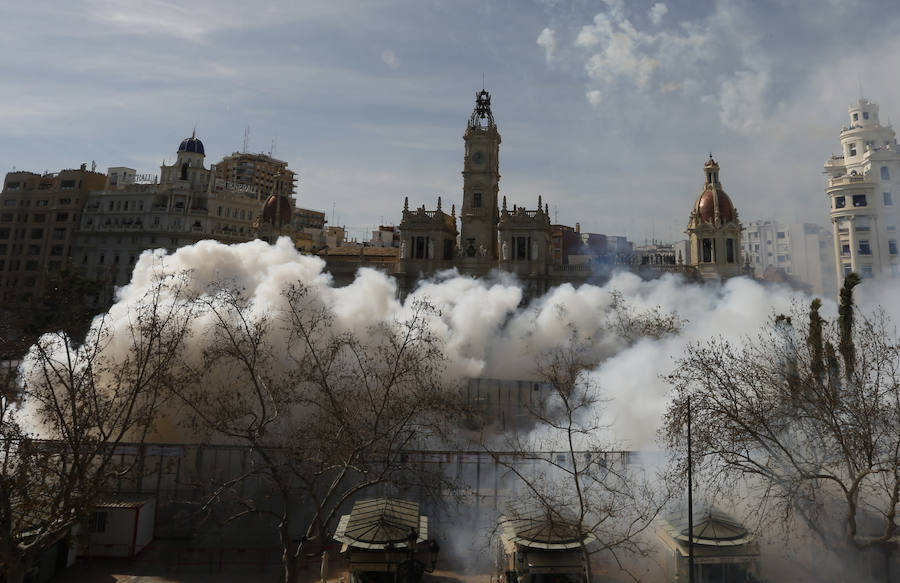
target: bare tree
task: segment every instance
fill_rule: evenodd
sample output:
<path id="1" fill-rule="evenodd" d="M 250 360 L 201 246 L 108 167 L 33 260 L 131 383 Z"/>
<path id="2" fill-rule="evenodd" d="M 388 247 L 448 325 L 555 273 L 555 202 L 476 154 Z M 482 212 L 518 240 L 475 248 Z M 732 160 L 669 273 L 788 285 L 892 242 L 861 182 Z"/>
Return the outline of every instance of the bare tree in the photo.
<path id="1" fill-rule="evenodd" d="M 499 436 L 484 436 L 483 444 L 497 462 L 507 469 L 523 487 L 524 492 L 512 505 L 513 510 L 524 507 L 554 523 L 573 525 L 579 536 L 587 583 L 593 582 L 591 563 L 593 555 L 606 554 L 611 556 L 619 568 L 633 578 L 638 579 L 626 557 L 645 556 L 649 550 L 645 534 L 669 498 L 664 481 L 653 475 L 654 470 L 634 464 L 630 454 L 603 437 L 610 430 L 602 421 L 606 405 L 601 389 L 590 374 L 600 364 L 591 338 L 583 339 L 573 327 L 568 342 L 563 346 L 543 354 L 538 358 L 533 376 L 547 388 L 538 399 L 524 404 L 529 422 L 521 429 Z M 624 345 L 632 344 L 642 338 L 660 338 L 679 331 L 683 321 L 676 315 L 664 313 L 658 308 L 640 312 L 614 291 L 612 309 L 607 317 L 606 328 Z"/>
<path id="2" fill-rule="evenodd" d="M 251 462 L 242 474 L 233 476 L 218 484 L 206 504 L 226 503 L 235 510 L 225 518 L 231 520 L 251 514 L 271 517 L 281 541 L 284 582 L 294 583 L 302 556 L 327 541 L 343 504 L 380 484 L 394 484 L 409 475 L 404 452 L 428 443 L 448 420 L 448 392 L 442 380 L 443 357 L 439 340 L 429 331 L 427 321 L 433 307 L 419 303 L 404 321 L 382 323 L 361 332 L 340 329 L 334 312 L 304 285 L 297 282 L 285 289 L 278 309 L 253 304 L 242 291 L 225 285 L 201 300 L 212 322 L 209 343 L 196 370 L 194 385 L 177 393 L 191 411 L 192 426 L 247 447 Z M 241 485 L 250 478 L 261 480 L 265 489 L 276 494 L 268 501 L 241 493 Z"/>
<path id="3" fill-rule="evenodd" d="M 186 278 L 179 276 L 161 277 L 146 294 L 144 301 L 115 320 L 109 316 L 97 318 L 80 344 L 65 332 L 45 334 L 31 349 L 25 360 L 24 385 L 19 395 L 6 390 L 0 399 L 0 430 L 3 440 L 0 462 L 0 561 L 4 565 L 8 583 L 21 582 L 29 565 L 37 554 L 58 540 L 68 537 L 74 524 L 84 523 L 112 477 L 131 470 L 114 463 L 115 446 L 125 440 L 142 442 L 167 388 L 176 382 L 173 373 L 187 333 L 190 316 L 190 305 L 183 303 Z"/>
<path id="4" fill-rule="evenodd" d="M 814 300 L 802 325 L 803 315 L 778 316 L 755 337 L 738 344 L 719 339 L 692 346 L 668 379 L 675 389 L 675 398 L 667 414 L 665 433 L 678 461 L 683 464 L 686 445 L 682 435 L 689 395 L 693 420 L 693 447 L 699 471 L 712 491 L 733 492 L 740 485 L 755 496 L 745 498 L 760 519 L 775 517 L 787 524 L 795 517 L 810 527 L 820 541 L 847 556 L 861 549 L 881 549 L 888 557 L 895 552 L 897 540 L 897 511 L 900 487 L 900 349 L 892 327 L 882 312 L 861 315 L 853 304 L 853 288 L 860 280 L 853 274 L 844 281 L 837 321 L 829 323 L 820 316 L 820 300 Z"/>

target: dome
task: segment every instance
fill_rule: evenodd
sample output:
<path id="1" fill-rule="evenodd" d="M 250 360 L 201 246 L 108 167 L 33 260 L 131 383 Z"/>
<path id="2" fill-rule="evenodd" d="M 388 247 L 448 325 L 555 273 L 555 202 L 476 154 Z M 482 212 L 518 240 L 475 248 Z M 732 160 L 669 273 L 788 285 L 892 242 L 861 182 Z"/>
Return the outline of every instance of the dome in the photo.
<path id="1" fill-rule="evenodd" d="M 204 146 L 201 140 L 192 135 L 192 136 L 183 140 L 180 144 L 177 151 L 179 152 L 184 152 L 197 153 L 205 156 Z"/>
<path id="2" fill-rule="evenodd" d="M 711 185 L 707 185 L 707 188 L 700 194 L 695 205 L 695 210 L 702 222 L 714 222 L 716 209 L 718 207 L 720 222 L 725 223 L 730 222 L 734 220 L 734 208 L 730 198 L 721 188 Z"/>
<path id="3" fill-rule="evenodd" d="M 278 228 L 291 222 L 293 206 L 290 200 L 286 197 L 273 194 L 269 196 L 264 204 L 262 212 L 261 223 L 268 223 Z"/>

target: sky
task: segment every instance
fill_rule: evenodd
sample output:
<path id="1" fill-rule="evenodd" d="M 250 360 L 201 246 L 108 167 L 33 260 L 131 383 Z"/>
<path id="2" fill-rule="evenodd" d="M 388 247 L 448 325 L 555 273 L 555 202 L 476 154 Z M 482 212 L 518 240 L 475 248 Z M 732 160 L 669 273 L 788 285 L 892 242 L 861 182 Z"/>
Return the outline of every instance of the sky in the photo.
<path id="1" fill-rule="evenodd" d="M 900 3 L 848 0 L 670 0 L 665 2 L 612 0 L 389 0 L 347 1 L 113 0 L 6 2 L 0 10 L 3 90 L 0 94 L 0 161 L 4 170 L 56 171 L 95 161 L 99 170 L 121 165 L 156 174 L 163 160 L 173 161 L 179 142 L 194 130 L 205 144 L 208 165 L 242 148 L 248 126 L 250 152 L 271 152 L 299 173 L 298 198 L 300 206 L 326 211 L 331 224 L 343 225 L 359 240 L 378 224 L 398 224 L 406 195 L 411 206 L 462 203 L 463 134 L 477 93 L 483 86 L 491 93 L 493 112 L 501 134 L 500 189 L 510 203 L 535 207 L 539 195 L 550 205 L 553 221 L 636 241 L 682 239 L 691 208 L 703 186 L 702 167 L 711 151 L 721 167 L 720 178 L 744 222 L 767 219 L 828 223 L 822 164 L 838 147 L 838 131 L 848 123 L 847 108 L 862 95 L 880 103 L 882 121 L 900 113 Z"/>

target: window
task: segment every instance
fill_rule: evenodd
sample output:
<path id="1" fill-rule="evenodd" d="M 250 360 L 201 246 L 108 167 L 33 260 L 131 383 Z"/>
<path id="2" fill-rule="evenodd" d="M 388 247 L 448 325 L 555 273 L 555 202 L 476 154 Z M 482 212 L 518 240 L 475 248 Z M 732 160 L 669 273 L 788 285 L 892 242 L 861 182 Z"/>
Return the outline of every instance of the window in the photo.
<path id="1" fill-rule="evenodd" d="M 848 155 L 851 156 L 857 156 L 856 143 L 851 143 L 849 144 L 848 145 Z"/>
<path id="2" fill-rule="evenodd" d="M 841 254 L 842 256 L 846 256 L 850 255 L 850 247 L 849 243 L 845 243 L 841 245 Z"/>
<path id="3" fill-rule="evenodd" d="M 0 221 L 5 222 L 12 222 L 13 220 L 13 214 L 11 213 L 2 213 L 4 214 L 0 214 Z"/>
<path id="4" fill-rule="evenodd" d="M 113 211 L 114 209 L 114 202 L 112 201 L 110 201 L 108 205 L 108 209 L 109 211 Z"/>
<path id="5" fill-rule="evenodd" d="M 28 260 L 25 264 L 25 270 L 28 271 L 37 271 L 38 269 L 38 262 L 34 260 Z"/>
<path id="6" fill-rule="evenodd" d="M 3 206 L 8 207 L 12 207 L 17 205 L 17 200 L 15 199 L 7 199 L 3 201 Z"/>
<path id="7" fill-rule="evenodd" d="M 17 190 L 21 187 L 21 183 L 17 181 L 13 182 L 8 182 L 5 187 L 9 190 Z"/>
<path id="8" fill-rule="evenodd" d="M 858 194 L 856 195 L 852 195 L 852 202 L 854 207 L 862 207 L 867 206 L 866 195 L 862 194 Z"/>
<path id="9" fill-rule="evenodd" d="M 890 173 L 888 167 L 884 166 L 883 165 L 880 169 L 881 176 L 881 180 L 888 181 L 890 180 Z"/>
<path id="10" fill-rule="evenodd" d="M 784 239 L 785 237 L 785 232 L 777 232 L 777 239 Z"/>
<path id="11" fill-rule="evenodd" d="M 707 263 L 712 262 L 712 239 L 704 238 L 702 241 L 702 261 Z"/>
<path id="12" fill-rule="evenodd" d="M 870 245 L 868 240 L 859 240 L 859 255 L 871 255 L 871 250 Z"/>
<path id="13" fill-rule="evenodd" d="M 30 255 L 39 255 L 41 251 L 41 249 L 39 245 L 30 245 L 29 244 L 27 253 Z"/>
<path id="14" fill-rule="evenodd" d="M 892 193 L 890 192 L 883 192 L 883 197 L 884 205 L 887 206 L 892 206 Z"/>
<path id="15" fill-rule="evenodd" d="M 62 256 L 63 254 L 63 246 L 59 245 L 55 245 L 51 247 L 50 254 L 52 256 Z"/>
<path id="16" fill-rule="evenodd" d="M 482 206 L 482 193 L 478 192 L 480 193 L 474 193 L 473 196 L 473 207 L 476 208 L 481 208 Z"/>
<path id="17" fill-rule="evenodd" d="M 726 241 L 726 263 L 735 263 L 734 243 L 734 239 L 728 238 Z"/>
<path id="18" fill-rule="evenodd" d="M 411 238 L 412 247 L 411 251 L 412 251 L 411 257 L 414 259 L 422 259 L 426 258 L 427 248 L 426 237 L 415 236 Z"/>
<path id="19" fill-rule="evenodd" d="M 788 260 L 788 256 L 786 255 L 781 255 L 781 254 L 777 256 L 777 262 L 780 263 L 786 263 Z"/>
<path id="20" fill-rule="evenodd" d="M 512 237 L 513 249 L 513 253 L 512 260 L 527 260 L 531 259 L 530 254 L 530 237 Z"/>
<path id="21" fill-rule="evenodd" d="M 58 222 L 63 222 L 68 220 L 68 213 L 64 212 L 61 212 L 56 214 L 55 220 Z"/>
<path id="22" fill-rule="evenodd" d="M 222 208 L 223 207 L 219 206 L 217 208 L 217 216 L 222 216 Z"/>
<path id="23" fill-rule="evenodd" d="M 40 207 L 44 207 L 48 206 L 49 202 L 48 200 L 37 200 L 35 206 Z"/>
<path id="24" fill-rule="evenodd" d="M 897 243 L 896 239 L 889 239 L 888 242 L 889 254 L 893 255 L 897 255 L 898 253 Z"/>
<path id="25" fill-rule="evenodd" d="M 863 278 L 872 278 L 873 276 L 873 270 L 872 266 L 868 265 L 862 267 L 861 274 Z"/>
<path id="26" fill-rule="evenodd" d="M 33 222 L 37 223 L 41 223 L 45 222 L 46 218 L 46 215 L 42 213 L 38 214 L 33 215 Z"/>
<path id="27" fill-rule="evenodd" d="M 863 118 L 864 120 L 868 120 L 869 118 L 869 112 L 863 112 Z"/>
<path id="28" fill-rule="evenodd" d="M 59 205 L 67 205 L 71 204 L 71 198 L 61 198 L 59 201 Z"/>
<path id="29" fill-rule="evenodd" d="M 853 121 L 858 121 L 859 117 L 858 113 L 853 113 L 852 117 Z"/>
<path id="30" fill-rule="evenodd" d="M 106 524 L 107 512 L 103 511 L 96 511 L 91 513 L 88 528 L 89 532 L 94 533 L 101 533 L 105 532 Z"/>
<path id="31" fill-rule="evenodd" d="M 61 183 L 61 189 L 74 189 L 76 185 L 76 181 L 74 180 L 62 180 Z"/>
<path id="32" fill-rule="evenodd" d="M 10 235 L 10 229 L 6 228 L 0 228 L 0 239 L 8 239 Z"/>
<path id="33" fill-rule="evenodd" d="M 31 230 L 31 239 L 39 239 L 43 237 L 43 229 L 41 228 L 35 228 Z"/>
<path id="34" fill-rule="evenodd" d="M 64 228 L 54 228 L 53 230 L 52 239 L 57 240 L 63 240 L 65 237 L 66 233 L 66 229 Z"/>

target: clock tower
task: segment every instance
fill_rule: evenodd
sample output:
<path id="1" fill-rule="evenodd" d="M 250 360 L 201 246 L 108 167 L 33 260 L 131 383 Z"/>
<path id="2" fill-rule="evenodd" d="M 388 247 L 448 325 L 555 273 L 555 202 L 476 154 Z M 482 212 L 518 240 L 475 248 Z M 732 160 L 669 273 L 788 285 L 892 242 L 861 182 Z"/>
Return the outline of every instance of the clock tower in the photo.
<path id="1" fill-rule="evenodd" d="M 483 88 L 476 96 L 475 108 L 469 119 L 466 131 L 464 135 L 465 149 L 463 176 L 463 201 L 460 214 L 461 220 L 460 248 L 463 257 L 483 257 L 491 261 L 498 260 L 498 232 L 499 214 L 498 203 L 499 181 L 499 147 L 501 139 L 490 108 L 490 94 Z"/>

